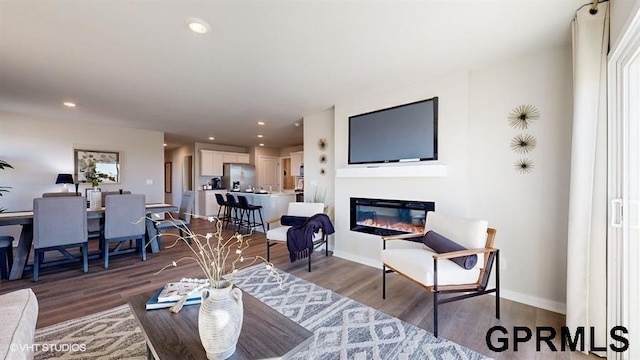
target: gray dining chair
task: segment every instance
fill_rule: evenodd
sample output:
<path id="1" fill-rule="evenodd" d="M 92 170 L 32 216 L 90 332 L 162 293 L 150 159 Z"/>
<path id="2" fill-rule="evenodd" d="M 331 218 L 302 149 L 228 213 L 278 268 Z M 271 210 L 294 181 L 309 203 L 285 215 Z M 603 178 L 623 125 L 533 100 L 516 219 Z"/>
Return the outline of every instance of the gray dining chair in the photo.
<path id="1" fill-rule="evenodd" d="M 44 263 L 44 254 L 48 251 L 59 251 L 67 261 L 79 259 L 66 250 L 74 246 L 80 249 L 84 273 L 88 271 L 87 221 L 86 198 L 77 196 L 68 196 L 66 197 L 58 197 L 36 198 L 33 203 L 34 218 L 33 229 L 34 262 L 33 273 L 33 282 L 39 281 L 39 269 Z M 58 264 L 61 261 L 53 261 Z"/>
<path id="2" fill-rule="evenodd" d="M 110 195 L 124 195 L 122 194 L 128 195 L 133 193 L 130 191 L 122 191 L 124 192 L 116 191 L 102 191 L 101 194 L 102 199 L 101 197 L 102 202 L 101 202 L 104 206 L 106 199 L 106 197 Z"/>
<path id="3" fill-rule="evenodd" d="M 184 236 L 190 230 L 190 223 L 194 200 L 193 197 L 193 191 L 185 191 L 183 195 L 177 216 L 173 214 L 167 219 L 154 221 L 154 225 L 158 235 L 158 243 L 160 244 L 162 233 L 162 231 L 173 229 L 178 229 L 180 236 Z"/>
<path id="4" fill-rule="evenodd" d="M 145 217 L 146 213 L 145 206 L 145 195 L 141 194 L 129 194 L 125 195 L 110 195 L 105 197 L 105 211 L 104 228 L 101 246 L 102 254 L 104 261 L 104 268 L 107 269 L 109 265 L 109 256 L 125 253 L 129 253 L 135 250 L 140 252 L 142 260 L 146 262 L 145 235 Z M 131 248 L 123 249 L 123 245 L 131 240 L 136 240 L 136 249 Z M 117 245 L 112 249 L 110 249 L 109 243 L 117 241 Z"/>
<path id="5" fill-rule="evenodd" d="M 100 219 L 88 219 L 87 226 L 88 235 L 89 239 L 96 239 L 100 237 Z M 78 196 L 82 195 L 78 192 L 50 192 L 48 193 L 42 193 L 42 197 L 57 197 Z"/>

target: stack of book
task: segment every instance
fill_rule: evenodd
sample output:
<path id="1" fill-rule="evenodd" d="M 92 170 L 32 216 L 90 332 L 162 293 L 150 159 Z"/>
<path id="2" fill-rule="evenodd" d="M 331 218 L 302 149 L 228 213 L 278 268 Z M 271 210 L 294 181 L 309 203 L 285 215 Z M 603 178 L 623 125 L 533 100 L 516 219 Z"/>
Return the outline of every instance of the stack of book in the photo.
<path id="1" fill-rule="evenodd" d="M 157 290 L 154 294 L 146 303 L 146 310 L 169 308 L 179 302 L 182 298 L 186 296 L 185 305 L 201 304 L 201 291 L 208 286 L 208 281 L 205 279 L 192 279 L 184 278 L 176 282 L 169 282 L 163 287 Z"/>

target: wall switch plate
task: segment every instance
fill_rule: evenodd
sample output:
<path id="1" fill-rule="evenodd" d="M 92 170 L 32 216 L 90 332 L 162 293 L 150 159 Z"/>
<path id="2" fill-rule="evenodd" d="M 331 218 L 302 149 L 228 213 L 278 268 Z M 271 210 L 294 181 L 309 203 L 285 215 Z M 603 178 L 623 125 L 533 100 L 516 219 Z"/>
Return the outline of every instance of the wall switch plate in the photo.
<path id="1" fill-rule="evenodd" d="M 146 182 L 147 185 L 153 185 L 153 180 L 151 179 L 147 179 Z"/>

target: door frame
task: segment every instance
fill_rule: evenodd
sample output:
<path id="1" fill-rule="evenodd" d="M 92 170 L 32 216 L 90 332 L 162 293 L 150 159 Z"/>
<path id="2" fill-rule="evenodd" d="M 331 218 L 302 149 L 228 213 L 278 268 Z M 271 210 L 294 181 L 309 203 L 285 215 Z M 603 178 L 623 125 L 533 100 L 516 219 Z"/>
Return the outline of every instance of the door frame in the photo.
<path id="1" fill-rule="evenodd" d="M 637 102 L 630 99 L 630 68 L 640 61 L 640 7 L 636 5 L 626 29 L 609 55 L 608 70 L 608 197 L 610 206 L 608 215 L 607 268 L 607 329 L 620 325 L 630 329 L 630 307 L 635 303 L 629 298 L 630 270 L 630 262 L 639 259 L 630 259 L 628 252 L 630 238 L 629 234 L 631 201 L 628 196 L 629 190 L 626 173 L 630 159 L 629 122 L 640 120 L 633 117 L 631 106 Z M 609 347 L 607 351 L 607 359 L 632 359 L 629 351 L 622 353 L 615 352 Z M 634 324 L 634 330 L 640 328 L 640 324 Z M 640 88 L 640 84 L 634 84 L 636 89 Z M 640 142 L 640 138 L 634 140 Z"/>

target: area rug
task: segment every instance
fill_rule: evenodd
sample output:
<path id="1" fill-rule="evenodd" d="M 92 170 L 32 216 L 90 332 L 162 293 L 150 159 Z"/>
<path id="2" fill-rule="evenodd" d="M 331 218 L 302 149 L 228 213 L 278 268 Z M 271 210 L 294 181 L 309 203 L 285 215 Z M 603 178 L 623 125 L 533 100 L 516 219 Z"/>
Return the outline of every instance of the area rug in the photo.
<path id="1" fill-rule="evenodd" d="M 142 360 L 147 359 L 145 339 L 127 304 L 115 308 L 87 316 L 62 322 L 54 325 L 36 330 L 35 341 L 35 359 L 123 359 Z"/>
<path id="2" fill-rule="evenodd" d="M 233 279 L 234 284 L 297 323 L 314 333 L 313 338 L 309 345 L 293 356 L 294 359 L 353 359 L 357 360 L 372 359 L 487 359 L 487 357 L 443 338 L 437 338 L 431 333 L 329 290 L 285 272 L 277 270 L 285 285 L 281 288 L 272 275 L 271 277 L 262 265 L 236 273 Z"/>
<path id="3" fill-rule="evenodd" d="M 415 359 L 472 360 L 489 358 L 443 338 L 435 338 L 431 333 L 329 290 L 285 272 L 278 270 L 284 285 L 282 289 L 261 265 L 235 273 L 233 280 L 234 284 L 297 323 L 313 332 L 313 338 L 294 355 L 292 359 Z M 36 330 L 36 359 L 146 359 L 146 348 L 144 338 L 127 304 L 113 309 Z"/>

